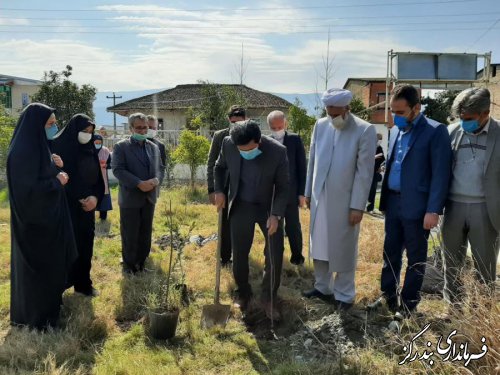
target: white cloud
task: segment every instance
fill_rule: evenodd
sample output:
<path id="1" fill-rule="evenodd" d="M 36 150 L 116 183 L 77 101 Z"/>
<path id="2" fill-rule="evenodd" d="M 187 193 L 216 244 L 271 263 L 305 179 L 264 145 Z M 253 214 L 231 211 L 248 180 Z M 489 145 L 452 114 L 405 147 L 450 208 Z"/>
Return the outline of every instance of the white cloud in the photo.
<path id="1" fill-rule="evenodd" d="M 169 87 L 185 83 L 193 83 L 200 79 L 207 79 L 214 82 L 229 83 L 238 81 L 235 66 L 239 61 L 242 42 L 248 61 L 246 84 L 257 89 L 275 92 L 313 92 L 317 83 L 317 71 L 321 69 L 321 63 L 326 47 L 326 34 L 289 35 L 282 39 L 289 44 L 279 43 L 280 36 L 275 34 L 275 30 L 288 30 L 290 22 L 276 19 L 303 18 L 307 17 L 303 10 L 285 9 L 277 13 L 271 10 L 253 11 L 250 18 L 245 12 L 233 11 L 229 14 L 223 11 L 188 12 L 155 6 L 135 6 L 115 5 L 99 7 L 100 9 L 117 12 L 118 16 L 113 16 L 111 26 L 140 33 L 140 44 L 111 48 L 106 45 L 93 45 L 84 39 L 84 34 L 69 34 L 62 39 L 33 40 L 21 39 L 0 40 L 0 57 L 4 74 L 40 78 L 47 70 L 61 70 L 68 64 L 74 67 L 74 79 L 80 83 L 91 83 L 102 91 L 114 91 Z M 341 87 L 348 76 L 380 76 L 385 74 L 386 53 L 389 49 L 416 50 L 410 46 L 403 46 L 393 39 L 373 37 L 358 39 L 332 34 L 332 50 L 335 56 L 335 71 L 334 84 Z M 244 28 L 244 32 L 251 35 L 238 35 L 236 27 Z M 265 3 L 268 8 L 280 3 Z M 164 34 L 170 30 L 179 35 Z M 108 34 L 102 34 L 103 41 Z M 186 29 L 167 29 L 170 27 Z M 248 21 L 241 20 L 248 16 Z"/>
<path id="2" fill-rule="evenodd" d="M 5 26 L 20 25 L 22 26 L 31 24 L 29 23 L 31 22 L 27 19 L 21 18 L 13 18 L 11 19 L 7 18 L 4 18 L 0 19 L 0 25 Z"/>

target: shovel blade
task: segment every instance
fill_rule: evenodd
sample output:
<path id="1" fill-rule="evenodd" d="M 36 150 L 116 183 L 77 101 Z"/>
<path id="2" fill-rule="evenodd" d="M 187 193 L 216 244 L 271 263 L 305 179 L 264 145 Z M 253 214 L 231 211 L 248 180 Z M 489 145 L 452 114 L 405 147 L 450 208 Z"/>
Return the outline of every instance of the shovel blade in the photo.
<path id="1" fill-rule="evenodd" d="M 202 328 L 210 328 L 217 325 L 224 326 L 226 325 L 230 315 L 230 305 L 215 304 L 211 305 L 205 305 L 202 310 L 202 314 L 201 323 Z"/>

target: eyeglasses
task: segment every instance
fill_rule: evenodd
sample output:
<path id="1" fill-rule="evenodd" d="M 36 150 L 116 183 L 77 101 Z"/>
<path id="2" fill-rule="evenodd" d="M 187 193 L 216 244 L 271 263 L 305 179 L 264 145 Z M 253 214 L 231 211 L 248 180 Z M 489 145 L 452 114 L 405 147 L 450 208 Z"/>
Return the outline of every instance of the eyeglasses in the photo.
<path id="1" fill-rule="evenodd" d="M 149 129 L 148 126 L 143 126 L 145 127 L 134 127 L 134 130 L 138 131 L 143 130 L 147 130 Z"/>

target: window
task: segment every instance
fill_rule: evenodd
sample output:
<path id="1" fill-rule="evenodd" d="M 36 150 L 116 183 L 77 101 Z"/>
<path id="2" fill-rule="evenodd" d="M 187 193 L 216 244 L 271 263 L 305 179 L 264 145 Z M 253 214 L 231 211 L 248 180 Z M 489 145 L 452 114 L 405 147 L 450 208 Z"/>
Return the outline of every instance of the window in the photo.
<path id="1" fill-rule="evenodd" d="M 6 108 L 12 109 L 12 99 L 11 86 L 4 85 L 0 85 L 0 103 Z"/>
<path id="2" fill-rule="evenodd" d="M 386 97 L 386 93 L 384 92 L 380 92 L 376 94 L 377 98 L 376 104 L 378 104 L 384 102 Z"/>

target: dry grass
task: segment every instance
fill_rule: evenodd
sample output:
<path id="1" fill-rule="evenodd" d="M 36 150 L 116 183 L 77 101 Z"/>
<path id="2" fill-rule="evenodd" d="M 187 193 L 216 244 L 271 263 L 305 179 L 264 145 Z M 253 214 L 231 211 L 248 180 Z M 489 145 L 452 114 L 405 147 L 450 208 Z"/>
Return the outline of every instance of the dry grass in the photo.
<path id="1" fill-rule="evenodd" d="M 463 314 L 452 315 L 450 323 L 440 318 L 447 310 L 441 299 L 425 297 L 421 305 L 422 316 L 412 320 L 403 326 L 401 335 L 390 335 L 380 330 L 379 335 L 364 341 L 352 352 L 334 364 L 323 361 L 305 362 L 297 361 L 291 348 L 289 338 L 293 333 L 304 329 L 301 322 L 311 321 L 332 313 L 332 308 L 316 301 L 306 301 L 300 298 L 300 291 L 311 286 L 313 272 L 308 264 L 300 270 L 290 265 L 288 244 L 286 248 L 281 294 L 285 301 L 285 320 L 276 330 L 279 340 L 270 340 L 264 335 L 266 322 L 250 328 L 244 324 L 238 311 L 233 310 L 233 317 L 224 329 L 202 330 L 199 325 L 202 305 L 211 303 L 215 270 L 215 242 L 202 247 L 187 245 L 183 252 L 186 283 L 191 290 L 192 304 L 182 310 L 176 338 L 168 342 L 159 342 L 149 339 L 144 330 L 144 297 L 152 280 L 150 275 L 124 279 L 120 271 L 119 215 L 115 201 L 115 210 L 110 213 L 111 238 L 97 238 L 92 273 L 93 279 L 101 293 L 100 297 L 90 300 L 67 292 L 64 297 L 65 307 L 62 330 L 42 334 L 9 327 L 9 212 L 5 206 L 0 209 L 0 374 L 45 374 L 49 375 L 84 374 L 245 374 L 263 373 L 284 374 L 432 374 L 449 374 L 462 373 L 493 374 L 500 361 L 499 302 L 495 302 L 489 311 L 484 305 L 484 297 L 476 295 L 467 299 Z M 477 352 L 480 336 L 485 336 L 490 349 L 486 357 L 466 368 L 458 364 L 437 363 L 432 369 L 419 362 L 399 367 L 398 363 L 403 358 L 402 347 L 429 321 L 433 326 L 427 337 L 435 342 L 440 334 L 448 335 L 453 328 L 473 343 L 470 351 Z M 195 223 L 193 233 L 208 236 L 216 232 L 217 217 L 213 208 L 207 204 L 203 187 L 191 194 L 183 187 L 162 193 L 155 217 L 154 238 L 166 234 L 167 202 L 172 199 L 175 223 L 185 235 Z M 356 304 L 361 307 L 378 296 L 382 258 L 383 224 L 381 220 L 367 216 L 363 222 L 356 282 L 357 290 Z M 259 291 L 263 259 L 263 236 L 258 232 L 251 254 L 251 276 L 255 292 Z M 230 272 L 224 270 L 222 276 L 222 303 L 230 303 L 234 284 Z M 150 267 L 166 269 L 166 253 L 154 245 Z M 305 239 L 308 232 L 308 211 L 301 211 Z M 386 316 L 369 317 L 385 327 L 389 322 Z M 474 299 L 478 306 L 472 309 Z"/>

